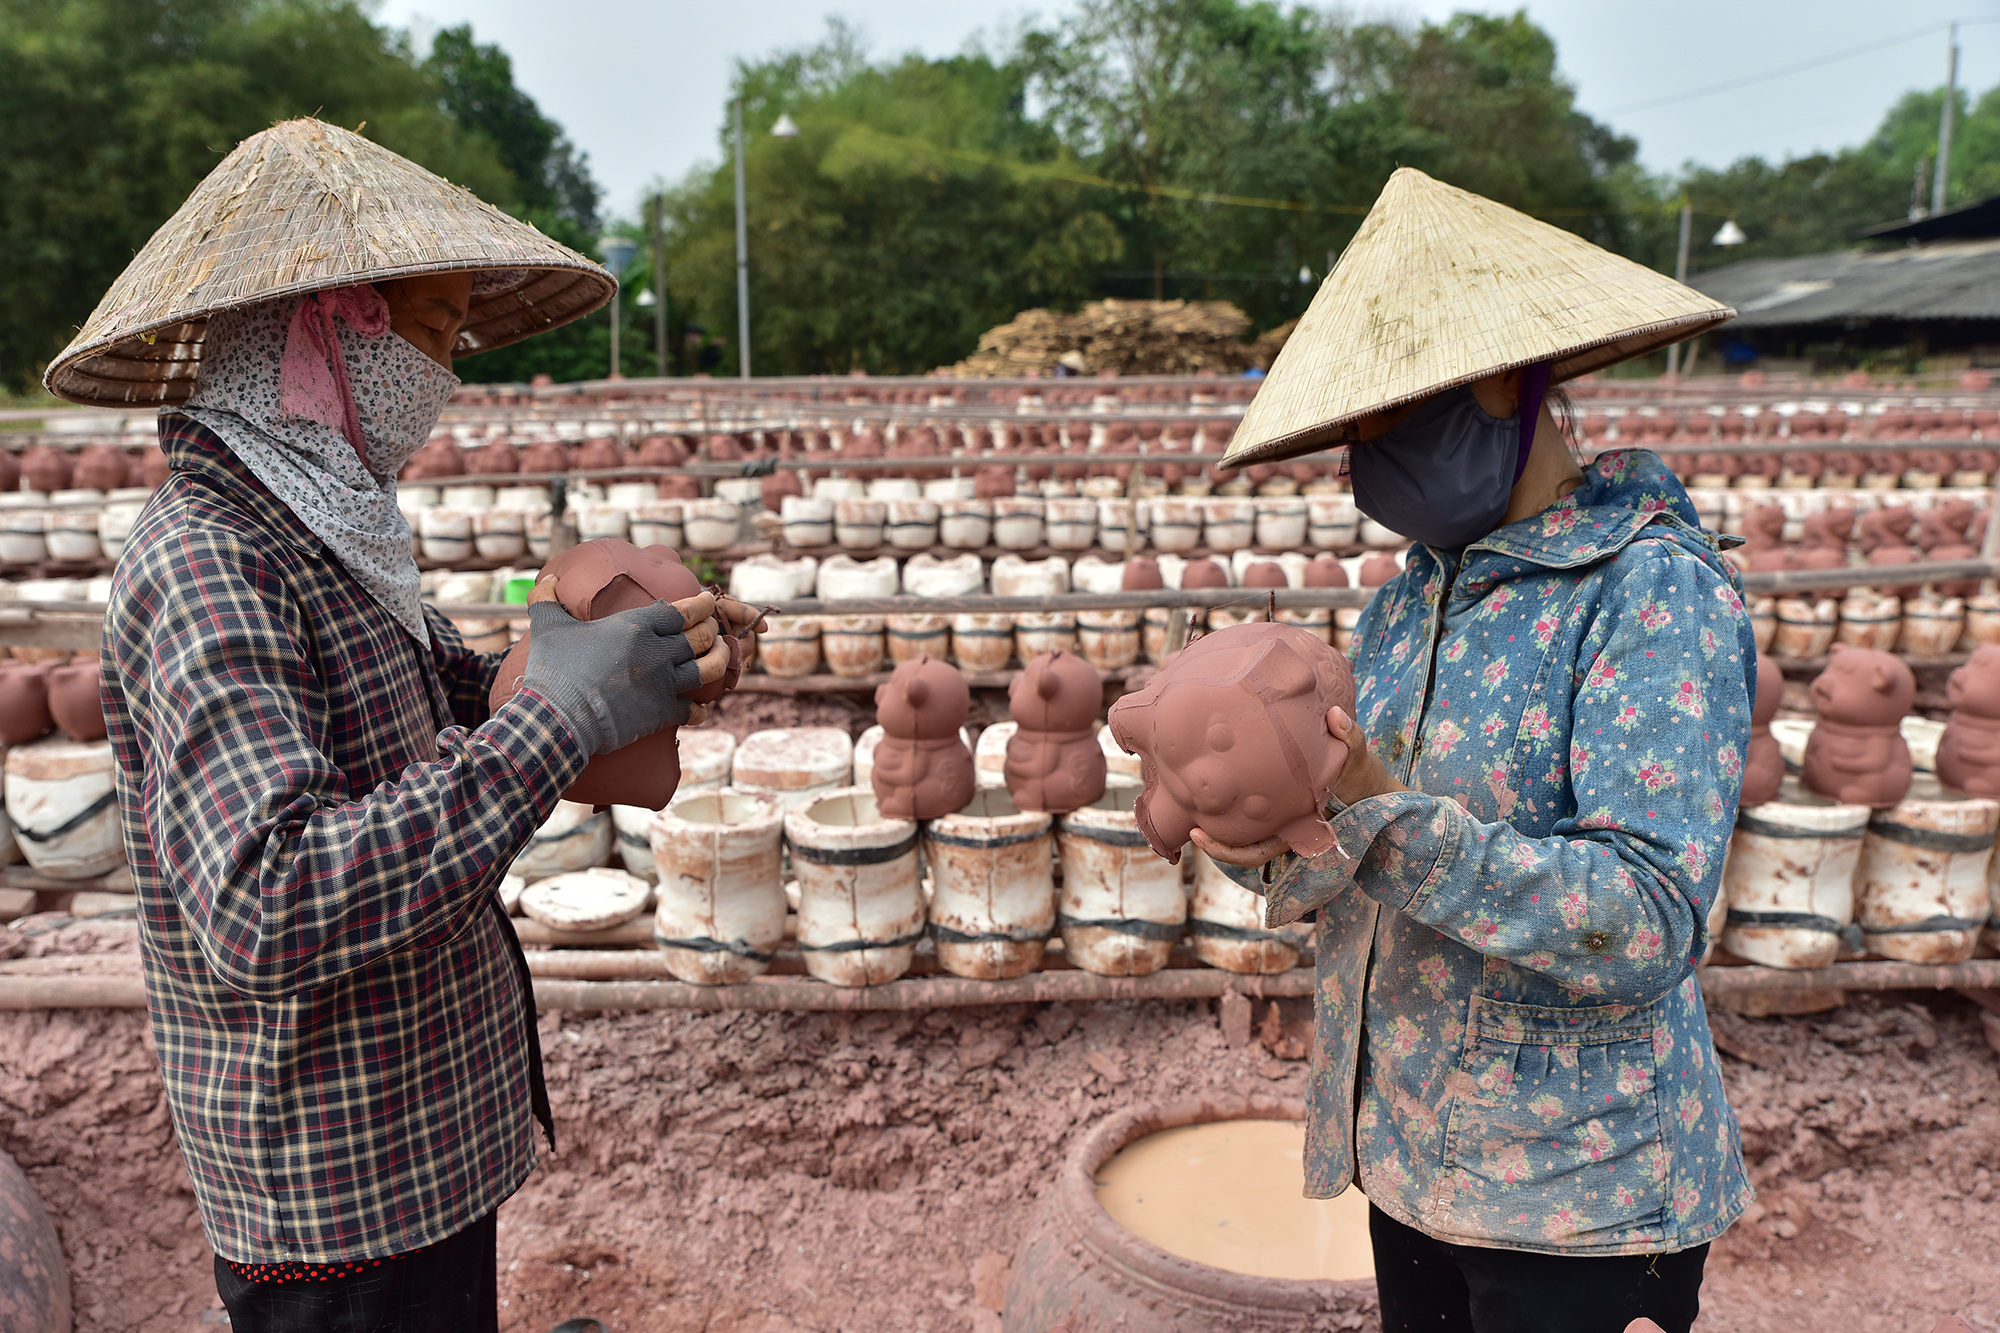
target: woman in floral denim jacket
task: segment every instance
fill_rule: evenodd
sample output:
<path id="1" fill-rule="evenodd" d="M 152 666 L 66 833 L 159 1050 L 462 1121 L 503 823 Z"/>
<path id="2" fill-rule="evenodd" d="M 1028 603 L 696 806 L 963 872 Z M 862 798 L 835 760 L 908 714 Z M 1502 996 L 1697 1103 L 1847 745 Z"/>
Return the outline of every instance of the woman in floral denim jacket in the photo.
<path id="1" fill-rule="evenodd" d="M 1349 433 L 1360 507 L 1401 532 L 1453 527 L 1439 493 L 1438 433 L 1489 434 L 1506 453 L 1493 496 L 1465 490 L 1475 526 L 1443 543 L 1413 546 L 1404 573 L 1377 593 L 1353 633 L 1358 716 L 1329 719 L 1349 754 L 1329 813 L 1340 846 L 1317 859 L 1294 856 L 1277 838 L 1253 847 L 1224 847 L 1196 829 L 1194 843 L 1267 900 L 1272 928 L 1318 913 L 1316 1033 L 1310 1076 L 1306 1193 L 1327 1198 L 1357 1179 L 1369 1199 L 1385 1328 L 1615 1330 L 1644 1315 L 1675 1331 L 1694 1320 L 1705 1250 L 1751 1199 L 1694 972 L 1735 814 L 1755 676 L 1754 646 L 1736 581 L 1672 473 L 1650 452 L 1613 452 L 1580 469 L 1541 394 L 1546 364 L 1485 377 L 1396 410 L 1362 417 Z M 1408 465 L 1400 480 L 1360 471 L 1368 449 Z M 1531 441 L 1515 457 L 1517 420 Z"/>

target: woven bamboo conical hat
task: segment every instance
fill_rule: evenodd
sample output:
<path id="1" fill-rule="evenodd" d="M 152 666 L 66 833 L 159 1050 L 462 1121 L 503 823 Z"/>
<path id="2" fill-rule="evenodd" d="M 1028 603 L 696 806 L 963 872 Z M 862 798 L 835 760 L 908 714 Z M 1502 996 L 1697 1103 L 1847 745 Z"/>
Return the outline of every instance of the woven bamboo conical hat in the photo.
<path id="1" fill-rule="evenodd" d="M 1351 421 L 1507 369 L 1550 360 L 1552 384 L 1667 346 L 1722 324 L 1736 312 L 1684 285 L 1519 212 L 1405 167 L 1395 172 L 1279 354 L 1235 433 L 1224 462 L 1233 465 L 1286 458 L 1339 443 Z"/>
<path id="2" fill-rule="evenodd" d="M 455 185 L 359 135 L 313 119 L 296 119 L 243 139 L 141 249 L 43 379 L 49 391 L 65 399 L 89 405 L 178 404 L 194 391 L 208 314 L 289 295 L 420 274 L 475 270 L 473 298 L 453 353 L 465 355 L 506 345 L 583 316 L 611 299 L 616 281 L 598 265 Z"/>

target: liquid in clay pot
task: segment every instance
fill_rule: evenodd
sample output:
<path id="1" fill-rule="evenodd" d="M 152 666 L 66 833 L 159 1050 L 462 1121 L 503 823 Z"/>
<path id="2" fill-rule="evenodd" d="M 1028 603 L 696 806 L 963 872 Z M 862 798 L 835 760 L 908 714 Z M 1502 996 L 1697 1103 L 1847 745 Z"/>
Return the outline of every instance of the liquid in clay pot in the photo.
<path id="1" fill-rule="evenodd" d="M 1780 746 L 1770 732 L 1770 725 L 1782 703 L 1783 673 L 1773 658 L 1759 653 L 1757 660 L 1757 691 L 1743 769 L 1740 805 L 1745 808 L 1777 800 L 1784 775 L 1784 762 Z"/>
<path id="2" fill-rule="evenodd" d="M 1010 713 L 1018 728 L 1008 744 L 1005 765 L 1006 786 L 1019 810 L 1066 814 L 1103 796 L 1107 771 L 1105 757 L 1095 738 L 1095 719 L 1102 696 L 1102 681 L 1096 669 L 1075 654 L 1060 652 L 1034 656 L 1009 687 Z"/>
<path id="3" fill-rule="evenodd" d="M 655 600 L 680 601 L 703 591 L 696 577 L 665 547 L 638 548 L 619 540 L 584 542 L 554 558 L 543 570 L 530 597 L 531 602 L 555 598 L 573 618 L 589 621 L 652 604 Z M 659 810 L 671 799 L 679 782 L 678 728 L 668 727 L 621 749 L 593 757 L 563 799 L 589 805 L 621 804 Z M 488 702 L 495 712 L 520 689 L 527 664 L 530 634 L 524 634 L 503 661 Z M 735 686 L 743 668 L 743 644 L 733 636 L 727 636 L 732 658 L 724 677 L 685 696 L 693 702 L 710 703 Z"/>
<path id="4" fill-rule="evenodd" d="M 875 751 L 870 781 L 881 814 L 889 818 L 928 820 L 958 811 L 971 799 L 975 785 L 973 758 L 960 734 L 969 710 L 969 689 L 963 676 L 949 664 L 924 654 L 897 667 L 890 679 L 876 690 L 877 718 L 885 733 Z"/>
<path id="5" fill-rule="evenodd" d="M 1908 665 L 1892 654 L 1835 643 L 1828 664 L 1810 688 L 1817 720 L 1805 749 L 1801 777 L 1807 789 L 1837 802 L 1886 810 L 1906 797 L 1913 777 L 1913 764 L 1899 724 L 1913 703 L 1916 683 Z"/>
<path id="6" fill-rule="evenodd" d="M 1298 626 L 1266 623 L 1244 625 L 1209 634 L 1180 653 L 1139 693 L 1122 698 L 1110 709 L 1109 724 L 1120 746 L 1141 758 L 1144 790 L 1135 809 L 1139 828 L 1158 855 L 1174 862 L 1196 826 L 1228 846 L 1249 846 L 1277 834 L 1304 856 L 1319 855 L 1337 846 L 1324 812 L 1347 755 L 1328 729 L 1330 709 L 1354 710 L 1354 680 L 1346 656 Z"/>
<path id="7" fill-rule="evenodd" d="M 1951 673 L 1946 693 L 1953 708 L 1937 749 L 1936 768 L 1938 778 L 1948 789 L 1979 797 L 2000 797 L 2000 645 L 1988 644 L 1977 646 L 1969 660 Z"/>
<path id="8" fill-rule="evenodd" d="M 101 701 L 101 671 L 98 659 L 93 658 L 50 669 L 47 678 L 48 712 L 57 727 L 73 740 L 84 742 L 103 740 L 107 734 Z"/>

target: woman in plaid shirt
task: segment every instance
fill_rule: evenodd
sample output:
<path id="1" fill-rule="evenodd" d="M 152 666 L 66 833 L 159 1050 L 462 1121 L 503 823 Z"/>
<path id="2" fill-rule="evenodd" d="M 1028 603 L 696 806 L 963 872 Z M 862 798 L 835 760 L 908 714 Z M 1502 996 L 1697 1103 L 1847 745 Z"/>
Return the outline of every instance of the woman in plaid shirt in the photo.
<path id="1" fill-rule="evenodd" d="M 591 756 L 692 716 L 682 693 L 721 675 L 729 657 L 709 595 L 580 624 L 552 603 L 535 605 L 525 689 L 489 716 L 485 702 L 500 659 L 468 652 L 452 624 L 420 601 L 408 526 L 395 502 L 394 473 L 427 439 L 457 380 L 449 368 L 498 290 L 512 310 L 549 272 L 466 260 L 457 268 L 374 282 L 345 281 L 205 312 L 197 387 L 183 407 L 163 409 L 159 434 L 173 470 L 136 525 L 116 571 L 104 642 L 104 702 L 140 916 L 149 1004 L 172 1112 L 216 1262 L 217 1284 L 236 1330 L 488 1330 L 496 1328 L 494 1211 L 535 1165 L 534 1119 L 550 1130 L 527 967 L 495 890 L 502 874 Z M 315 122 L 292 122 L 245 142 L 216 175 L 267 138 L 260 175 L 313 166 L 322 180 L 366 149 L 469 215 L 461 250 L 561 250 L 383 150 Z M 202 189 L 137 259 L 184 242 L 177 225 L 205 201 Z M 75 348 L 50 369 L 51 387 L 74 389 Z"/>

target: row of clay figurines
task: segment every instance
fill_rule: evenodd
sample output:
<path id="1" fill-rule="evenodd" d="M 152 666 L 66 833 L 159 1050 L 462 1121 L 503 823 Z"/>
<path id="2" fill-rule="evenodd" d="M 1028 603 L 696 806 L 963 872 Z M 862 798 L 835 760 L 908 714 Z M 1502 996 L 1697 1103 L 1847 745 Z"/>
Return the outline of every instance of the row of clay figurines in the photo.
<path id="1" fill-rule="evenodd" d="M 1950 500 L 1919 515 L 1908 507 L 1892 506 L 1859 514 L 1848 508 L 1832 508 L 1804 519 L 1802 541 L 1795 547 L 1784 542 L 1785 511 L 1773 504 L 1748 509 L 1743 520 L 1745 544 L 1733 555 L 1746 571 L 1847 569 L 1850 534 L 1871 567 L 1978 559 L 1988 513 L 1965 500 Z M 1971 596 L 1979 590 L 1977 579 L 1937 584 L 1943 596 Z M 1918 587 L 1881 589 L 1887 595 L 1906 597 L 1918 595 Z M 1840 597 L 1846 590 L 1834 588 L 1820 595 Z M 1916 545 L 1909 545 L 1914 524 Z"/>
<path id="2" fill-rule="evenodd" d="M 1915 699 L 1915 679 L 1908 665 L 1890 653 L 1834 644 L 1828 664 L 1809 688 L 1816 719 L 1802 758 L 1801 784 L 1809 791 L 1835 802 L 1887 809 L 1906 799 L 1915 771 L 1900 725 Z M 1947 697 L 1952 709 L 1937 750 L 1935 774 L 1946 791 L 1976 797 L 2000 797 L 2000 645 L 1982 645 L 1948 679 Z M 1744 767 L 1741 806 L 1749 807 L 1778 799 L 1785 770 L 1782 755 L 1769 727 L 1782 703 L 1783 677 L 1776 661 L 1760 654 L 1752 728 Z"/>
<path id="3" fill-rule="evenodd" d="M 101 673 L 98 659 L 94 655 L 64 664 L 12 660 L 0 661 L 0 744 L 9 747 L 36 741 L 57 727 L 72 740 L 87 742 L 103 740 L 107 733 L 100 700 Z"/>

